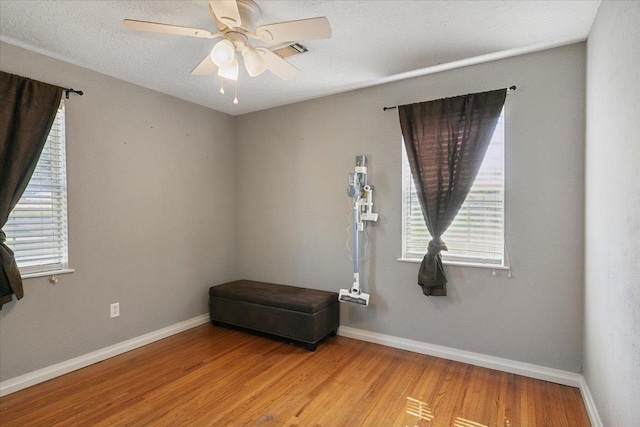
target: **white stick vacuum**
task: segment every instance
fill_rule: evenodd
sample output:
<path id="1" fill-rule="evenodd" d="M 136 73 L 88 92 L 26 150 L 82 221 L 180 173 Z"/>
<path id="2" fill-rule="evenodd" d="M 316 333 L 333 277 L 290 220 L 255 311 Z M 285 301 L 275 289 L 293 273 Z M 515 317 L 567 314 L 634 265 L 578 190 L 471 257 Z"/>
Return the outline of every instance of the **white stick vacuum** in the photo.
<path id="1" fill-rule="evenodd" d="M 373 186 L 367 184 L 367 175 L 366 158 L 364 155 L 356 156 L 356 163 L 355 172 L 349 173 L 349 186 L 346 193 L 353 199 L 353 242 L 354 280 L 350 289 L 340 289 L 339 296 L 339 302 L 349 302 L 367 306 L 369 305 L 370 295 L 362 292 L 360 288 L 359 265 L 359 232 L 364 230 L 367 221 L 377 221 L 378 217 L 378 213 L 373 213 L 373 203 L 372 198 Z"/>

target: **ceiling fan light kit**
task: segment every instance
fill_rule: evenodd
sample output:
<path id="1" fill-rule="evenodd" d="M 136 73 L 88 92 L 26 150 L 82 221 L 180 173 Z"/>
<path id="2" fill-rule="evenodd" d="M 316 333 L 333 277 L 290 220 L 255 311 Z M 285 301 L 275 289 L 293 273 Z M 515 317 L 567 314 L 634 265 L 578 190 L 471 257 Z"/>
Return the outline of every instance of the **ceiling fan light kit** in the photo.
<path id="1" fill-rule="evenodd" d="M 236 52 L 240 52 L 249 77 L 256 77 L 268 70 L 283 80 L 293 80 L 299 70 L 283 58 L 265 46 L 253 47 L 249 42 L 249 38 L 266 43 L 278 43 L 317 39 L 327 39 L 331 37 L 331 27 L 326 17 L 320 17 L 265 25 L 255 28 L 260 14 L 260 7 L 252 0 L 208 0 L 210 11 L 219 32 L 214 34 L 207 30 L 152 22 L 124 19 L 124 27 L 136 31 L 144 31 L 211 39 L 222 37 L 213 47 L 210 53 L 192 71 L 192 75 L 211 75 L 217 73 L 220 77 L 237 81 L 239 72 L 238 59 Z M 234 99 L 234 104 L 238 104 L 237 95 Z M 225 94 L 222 86 L 220 92 Z"/>
<path id="2" fill-rule="evenodd" d="M 254 48 L 248 45 L 242 50 L 242 53 L 245 66 L 249 75 L 252 77 L 256 77 L 266 71 L 266 65 L 264 60 L 261 54 Z"/>
<path id="3" fill-rule="evenodd" d="M 223 65 L 219 67 L 218 72 L 219 76 L 227 79 L 236 81 L 238 80 L 239 68 L 237 59 L 234 59 L 230 65 Z"/>
<path id="4" fill-rule="evenodd" d="M 218 67 L 229 66 L 231 65 L 235 58 L 235 47 L 233 43 L 227 39 L 223 39 L 216 44 L 210 52 L 210 56 L 212 60 Z"/>

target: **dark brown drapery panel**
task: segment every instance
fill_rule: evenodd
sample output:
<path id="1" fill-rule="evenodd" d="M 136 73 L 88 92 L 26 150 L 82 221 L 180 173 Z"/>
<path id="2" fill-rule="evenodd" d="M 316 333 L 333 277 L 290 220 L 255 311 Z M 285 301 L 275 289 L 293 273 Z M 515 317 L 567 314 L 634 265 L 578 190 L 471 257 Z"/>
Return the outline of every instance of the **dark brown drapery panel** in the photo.
<path id="1" fill-rule="evenodd" d="M 20 199 L 30 180 L 56 115 L 62 93 L 62 88 L 0 71 L 0 260 L 0 310 L 4 303 L 11 301 L 14 293 L 19 300 L 23 297 L 22 279 L 11 249 L 4 244 L 6 237 L 1 228 L 6 224 L 10 213 Z"/>
<path id="2" fill-rule="evenodd" d="M 493 91 L 466 95 L 407 105 L 399 106 L 399 116 L 406 149 L 418 197 L 427 227 L 432 237 L 419 270 L 418 281 L 425 295 L 446 296 L 446 280 L 440 252 L 448 249 L 441 237 L 454 219 L 471 189 L 493 134 L 506 97 L 506 89 Z"/>

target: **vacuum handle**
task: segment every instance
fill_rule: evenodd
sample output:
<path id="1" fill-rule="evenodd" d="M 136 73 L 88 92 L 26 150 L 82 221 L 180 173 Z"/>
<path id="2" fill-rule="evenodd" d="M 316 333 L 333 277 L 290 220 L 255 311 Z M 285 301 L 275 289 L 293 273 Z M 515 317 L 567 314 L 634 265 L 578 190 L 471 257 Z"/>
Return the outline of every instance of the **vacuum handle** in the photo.
<path id="1" fill-rule="evenodd" d="M 353 242 L 354 258 L 353 256 L 354 262 L 354 274 L 359 274 L 359 233 L 358 229 L 359 215 L 359 205 L 357 200 L 354 201 L 353 216 Z"/>

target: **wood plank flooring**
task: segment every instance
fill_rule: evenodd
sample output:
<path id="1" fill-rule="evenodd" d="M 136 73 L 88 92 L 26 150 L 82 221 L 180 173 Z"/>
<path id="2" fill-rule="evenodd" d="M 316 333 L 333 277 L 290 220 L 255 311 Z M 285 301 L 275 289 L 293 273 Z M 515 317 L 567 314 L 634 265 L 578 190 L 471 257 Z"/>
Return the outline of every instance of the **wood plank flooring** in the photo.
<path id="1" fill-rule="evenodd" d="M 310 353 L 301 346 L 256 334 L 207 324 L 35 386 L 0 398 L 0 423 L 3 427 L 20 426 L 394 426 L 406 427 L 429 426 L 481 427 L 486 426 L 589 426 L 588 418 L 578 389 L 341 337 L 331 337 L 320 343 L 316 352 Z"/>

